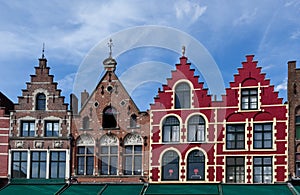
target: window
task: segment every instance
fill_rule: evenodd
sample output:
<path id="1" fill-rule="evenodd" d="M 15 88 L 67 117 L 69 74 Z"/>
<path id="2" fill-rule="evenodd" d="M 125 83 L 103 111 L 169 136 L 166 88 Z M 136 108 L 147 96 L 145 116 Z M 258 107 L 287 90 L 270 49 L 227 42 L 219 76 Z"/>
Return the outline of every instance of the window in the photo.
<path id="1" fill-rule="evenodd" d="M 129 134 L 125 137 L 124 142 L 125 147 L 124 162 L 124 175 L 141 175 L 142 173 L 142 146 L 143 140 L 141 136 L 137 134 Z"/>
<path id="2" fill-rule="evenodd" d="M 271 183 L 272 181 L 272 157 L 254 157 L 253 164 L 254 173 L 253 182 L 256 183 Z"/>
<path id="3" fill-rule="evenodd" d="M 180 125 L 179 121 L 176 117 L 172 116 L 170 116 L 166 118 L 163 123 L 163 142 L 179 142 L 179 137 Z"/>
<path id="4" fill-rule="evenodd" d="M 50 156 L 50 178 L 65 178 L 66 160 L 66 152 L 62 151 L 51 151 Z"/>
<path id="5" fill-rule="evenodd" d="M 35 152 L 31 152 L 31 178 L 46 178 L 46 159 L 47 161 L 46 155 L 47 157 L 47 152 L 41 151 L 33 151 Z"/>
<path id="6" fill-rule="evenodd" d="M 27 151 L 13 151 L 12 154 L 12 168 L 11 177 L 14 178 L 27 178 Z"/>
<path id="7" fill-rule="evenodd" d="M 36 110 L 45 110 L 46 108 L 46 98 L 45 94 L 41 93 L 38 93 L 36 97 Z"/>
<path id="8" fill-rule="evenodd" d="M 131 114 L 130 121 L 130 126 L 131 128 L 135 128 L 137 125 L 137 117 L 134 113 L 132 116 Z"/>
<path id="9" fill-rule="evenodd" d="M 296 139 L 299 140 L 300 138 L 300 116 L 296 116 L 295 125 L 296 135 Z"/>
<path id="10" fill-rule="evenodd" d="M 298 151 L 296 154 L 296 159 L 295 157 L 296 161 L 295 163 L 296 167 L 296 171 L 295 171 L 296 173 L 296 177 L 300 177 L 300 154 Z"/>
<path id="11" fill-rule="evenodd" d="M 176 109 L 183 108 L 190 108 L 190 87 L 188 83 L 181 83 L 177 85 L 175 89 L 175 107 Z"/>
<path id="12" fill-rule="evenodd" d="M 59 136 L 59 122 L 57 121 L 45 121 L 45 136 L 48 137 L 55 137 Z"/>
<path id="13" fill-rule="evenodd" d="M 191 142 L 200 141 L 205 141 L 205 123 L 204 119 L 200 116 L 194 116 L 190 118 L 188 122 L 188 141 L 193 141 Z"/>
<path id="14" fill-rule="evenodd" d="M 94 163 L 94 147 L 92 146 L 79 146 L 77 149 L 77 174 L 80 175 L 93 175 Z"/>
<path id="15" fill-rule="evenodd" d="M 168 151 L 163 155 L 162 160 L 162 180 L 178 180 L 179 178 L 179 157 L 175 151 Z"/>
<path id="16" fill-rule="evenodd" d="M 204 155 L 201 151 L 197 150 L 194 150 L 189 153 L 187 161 L 187 179 L 190 180 L 205 180 L 205 174 L 204 176 L 205 166 L 205 159 Z"/>
<path id="17" fill-rule="evenodd" d="M 111 107 L 108 107 L 104 110 L 103 115 L 103 128 L 116 128 L 117 126 L 117 113 L 115 109 Z"/>
<path id="18" fill-rule="evenodd" d="M 245 147 L 245 130 L 244 125 L 240 125 L 240 124 L 238 125 L 227 125 L 226 138 L 226 149 L 244 149 Z"/>
<path id="19" fill-rule="evenodd" d="M 116 136 L 112 135 L 105 135 L 101 138 L 100 143 L 100 174 L 103 175 L 117 175 L 118 173 L 118 140 Z"/>
<path id="20" fill-rule="evenodd" d="M 21 121 L 21 136 L 24 137 L 31 137 L 35 136 L 35 121 Z"/>
<path id="21" fill-rule="evenodd" d="M 84 130 L 88 130 L 89 128 L 89 121 L 90 123 L 89 118 L 88 116 L 85 116 L 83 119 L 82 127 Z"/>
<path id="22" fill-rule="evenodd" d="M 254 148 L 257 149 L 268 149 L 272 148 L 272 123 L 268 123 L 264 124 L 255 124 L 254 127 Z"/>
<path id="23" fill-rule="evenodd" d="M 242 106 L 242 110 L 253 110 L 258 109 L 258 90 L 256 89 L 244 89 L 240 92 L 242 93 L 241 98 Z"/>
<path id="24" fill-rule="evenodd" d="M 229 183 L 244 183 L 245 181 L 245 162 L 244 157 L 227 157 L 226 160 L 226 182 Z"/>

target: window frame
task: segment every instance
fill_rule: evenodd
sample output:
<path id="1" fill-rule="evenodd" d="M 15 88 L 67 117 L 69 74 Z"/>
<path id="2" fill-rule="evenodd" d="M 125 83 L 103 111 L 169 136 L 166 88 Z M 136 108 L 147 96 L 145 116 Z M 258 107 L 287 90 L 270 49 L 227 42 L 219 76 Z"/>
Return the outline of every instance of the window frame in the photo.
<path id="1" fill-rule="evenodd" d="M 45 124 L 44 127 L 45 127 L 44 129 L 44 133 L 45 137 L 59 137 L 60 135 L 60 124 L 59 120 L 45 120 L 44 123 Z M 51 125 L 50 131 L 48 128 L 48 124 L 52 124 Z M 55 125 L 57 125 L 57 130 L 55 130 Z M 57 135 L 55 135 L 55 132 L 57 132 Z M 50 132 L 49 134 L 47 133 Z"/>
<path id="2" fill-rule="evenodd" d="M 118 160 L 119 154 L 118 149 L 119 151 L 118 145 L 101 145 L 100 148 L 100 171 L 99 169 L 100 175 L 118 175 Z M 107 153 L 104 153 L 102 149 L 107 148 Z M 107 163 L 102 159 L 107 158 Z M 112 153 L 113 150 L 117 151 L 114 153 Z M 113 160 L 116 159 L 116 162 Z M 103 164 L 106 163 L 106 166 Z M 114 163 L 116 164 L 113 164 Z"/>
<path id="3" fill-rule="evenodd" d="M 254 123 L 253 128 L 253 148 L 256 149 L 272 149 L 273 147 L 273 123 L 269 122 L 271 123 Z M 269 130 L 265 130 L 265 126 L 267 126 L 268 125 L 272 128 Z M 259 125 L 263 126 L 262 127 L 261 131 L 260 129 L 259 131 L 256 127 Z M 259 142 L 261 142 L 261 147 L 256 146 L 256 144 Z M 270 142 L 270 147 L 265 146 L 266 144 L 266 142 Z M 267 137 L 267 133 L 268 134 L 270 135 L 270 139 L 264 138 Z M 258 134 L 261 134 L 261 139 L 258 139 Z"/>
<path id="4" fill-rule="evenodd" d="M 235 157 L 231 156 L 230 157 L 226 157 L 226 183 L 245 183 L 245 157 L 239 156 Z M 232 159 L 234 161 L 231 165 L 229 161 Z M 242 160 L 242 163 L 239 163 L 238 160 Z M 229 180 L 231 179 L 228 177 L 233 177 L 233 180 Z M 232 173 L 230 172 L 231 170 L 229 169 L 232 169 Z"/>
<path id="5" fill-rule="evenodd" d="M 35 120 L 21 120 L 20 136 L 23 137 L 34 137 L 35 135 Z M 25 133 L 24 135 L 24 126 L 26 124 L 27 124 L 27 128 L 28 126 L 26 133 L 27 131 L 27 136 Z M 30 125 L 33 125 L 33 129 L 31 129 L 32 126 Z"/>
<path id="6" fill-rule="evenodd" d="M 31 154 L 30 161 L 30 178 L 33 179 L 45 179 L 47 175 L 47 151 L 31 151 L 30 156 Z M 33 167 L 37 167 L 37 175 L 35 178 L 33 175 L 34 170 Z M 32 159 L 34 158 L 34 153 L 37 153 L 38 155 L 38 159 L 36 160 Z M 43 175 L 43 167 L 44 169 L 44 174 L 46 175 Z M 34 166 L 35 163 L 37 163 L 37 166 Z M 46 158 L 41 158 L 44 156 Z"/>
<path id="7" fill-rule="evenodd" d="M 181 82 L 177 84 L 175 88 L 175 92 L 174 94 L 175 100 L 174 104 L 175 104 L 174 108 L 177 109 L 190 108 L 191 106 L 191 88 L 189 84 L 190 83 L 185 82 Z"/>
<path id="8" fill-rule="evenodd" d="M 195 115 L 191 117 L 190 117 L 188 121 L 188 139 L 186 139 L 190 142 L 205 142 L 206 140 L 206 124 L 204 118 L 200 115 Z M 196 134 L 193 137 L 193 139 L 191 139 L 192 129 L 193 126 L 194 128 L 194 133 L 192 134 Z M 198 118 L 197 121 L 193 121 L 196 117 Z"/>
<path id="9" fill-rule="evenodd" d="M 67 161 L 66 155 L 66 151 L 50 151 L 50 156 L 49 161 L 50 159 L 49 166 L 49 177 L 50 179 L 55 178 L 65 178 L 66 176 L 66 159 Z M 54 168 L 53 164 L 56 164 L 56 169 L 55 174 L 56 172 L 56 177 L 54 176 L 52 176 L 52 171 Z M 54 159 L 52 158 L 54 153 L 57 153 L 57 159 Z M 60 154 L 64 154 L 64 158 L 62 160 Z M 63 166 L 65 167 L 63 169 L 59 169 Z M 61 171 L 63 172 L 61 177 L 60 174 L 61 176 Z"/>
<path id="10" fill-rule="evenodd" d="M 142 160 L 143 154 L 142 149 L 143 149 L 142 145 L 125 145 L 124 150 L 124 169 L 123 171 L 124 175 L 142 175 Z M 129 163 L 128 164 L 127 159 L 129 159 Z M 138 151 L 137 148 L 140 148 Z M 130 148 L 130 150 L 127 149 Z"/>
<path id="11" fill-rule="evenodd" d="M 95 153 L 94 146 L 85 146 L 81 145 L 83 146 L 77 146 L 76 159 L 77 166 L 76 171 L 77 169 L 77 175 L 94 175 L 94 171 L 95 159 L 94 155 Z M 84 162 L 83 163 L 83 165 L 79 165 L 80 160 L 78 159 L 84 159 L 80 161 Z M 78 170 L 82 167 L 83 167 L 83 173 L 80 173 L 82 172 Z M 81 150 L 83 147 L 84 153 L 80 152 L 80 148 Z M 94 159 L 91 161 L 91 165 L 89 159 Z M 92 152 L 88 152 L 91 151 L 88 149 L 91 149 Z M 90 173 L 90 169 L 92 170 Z"/>
<path id="12" fill-rule="evenodd" d="M 103 129 L 110 129 L 117 128 L 118 124 L 117 111 L 114 107 L 110 106 L 106 107 L 103 111 L 102 124 Z"/>
<path id="13" fill-rule="evenodd" d="M 265 157 L 253 157 L 253 183 L 272 183 L 273 181 L 273 158 L 271 157 L 267 157 L 263 156 Z M 270 169 L 270 173 L 268 174 L 264 172 L 266 172 L 266 168 L 268 168 Z M 262 182 L 256 181 L 256 176 L 260 178 Z M 267 176 L 270 177 L 270 181 L 268 182 L 266 182 L 266 178 Z M 265 163 L 265 159 L 269 159 L 270 161 L 270 163 Z M 257 163 L 256 165 L 256 160 L 257 160 L 260 159 L 261 163 Z M 256 171 L 256 170 L 261 170 L 257 172 Z"/>
<path id="14" fill-rule="evenodd" d="M 164 153 L 162 157 L 162 162 L 161 166 L 162 172 L 162 178 L 161 176 L 162 181 L 179 181 L 180 174 L 179 169 L 179 155 L 173 150 L 169 150 L 165 152 Z M 166 173 L 166 169 L 168 169 L 168 172 L 171 177 L 169 178 L 168 179 Z M 165 159 L 165 156 L 169 154 L 172 154 L 166 158 L 170 158 L 174 159 L 170 161 L 170 159 Z M 172 175 L 175 171 L 174 177 L 172 177 Z M 177 175 L 176 173 L 177 171 Z"/>
<path id="15" fill-rule="evenodd" d="M 42 111 L 46 110 L 46 95 L 43 93 L 38 93 L 36 96 L 36 110 L 40 110 Z"/>
<path id="16" fill-rule="evenodd" d="M 300 177 L 300 152 L 296 152 L 295 157 L 295 171 L 296 177 Z"/>
<path id="17" fill-rule="evenodd" d="M 244 88 L 246 89 L 241 89 L 241 110 L 257 110 L 258 108 L 258 99 L 259 101 L 258 94 L 258 88 Z M 253 94 L 250 93 L 254 91 L 256 92 Z M 252 108 L 253 104 L 256 107 Z M 254 98 L 254 102 L 253 100 L 252 98 Z"/>
<path id="18" fill-rule="evenodd" d="M 162 127 L 162 142 L 167 143 L 173 142 L 177 143 L 180 142 L 180 122 L 178 118 L 174 116 L 168 116 L 163 120 Z M 171 129 L 166 129 L 169 128 Z M 170 132 L 167 132 L 168 131 Z"/>
<path id="19" fill-rule="evenodd" d="M 187 171 L 186 176 L 188 181 L 204 181 L 205 179 L 205 157 L 204 153 L 200 150 L 197 149 L 195 150 L 190 151 L 187 157 Z M 196 154 L 198 151 L 198 157 Z M 193 155 L 195 156 L 192 156 Z M 192 174 L 193 173 L 195 174 Z"/>
<path id="20" fill-rule="evenodd" d="M 300 140 L 300 115 L 296 115 L 295 118 L 295 140 Z"/>
<path id="21" fill-rule="evenodd" d="M 28 151 L 12 151 L 11 160 L 11 178 L 27 178 L 28 174 L 27 166 L 28 164 Z M 16 169 L 15 170 L 14 165 L 15 163 L 19 164 L 17 165 L 18 169 L 17 168 L 18 174 L 17 176 L 14 174 Z M 21 176 L 22 168 L 24 169 L 25 167 L 25 176 L 23 177 Z M 14 153 L 15 154 L 19 153 L 18 158 L 19 159 L 15 159 Z M 23 155 L 21 154 L 25 154 L 26 155 L 25 159 L 23 159 Z"/>
<path id="22" fill-rule="evenodd" d="M 227 124 L 226 127 L 226 150 L 241 150 L 245 149 L 245 124 Z M 241 128 L 242 126 L 243 131 L 238 131 L 238 128 Z M 233 127 L 235 129 L 232 131 L 228 131 L 232 128 L 229 127 Z M 233 145 L 228 143 L 233 143 L 234 146 L 230 147 L 229 146 L 229 145 Z M 243 139 L 238 139 L 241 134 Z M 242 146 L 239 147 L 239 143 L 240 145 L 242 142 Z M 229 140 L 232 136 L 234 138 L 230 140 Z"/>

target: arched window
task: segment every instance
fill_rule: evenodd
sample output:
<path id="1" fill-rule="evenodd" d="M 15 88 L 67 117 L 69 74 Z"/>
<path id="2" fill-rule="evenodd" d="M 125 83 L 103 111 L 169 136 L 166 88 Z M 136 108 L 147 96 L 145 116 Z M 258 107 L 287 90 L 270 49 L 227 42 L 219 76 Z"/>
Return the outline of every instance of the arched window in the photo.
<path id="1" fill-rule="evenodd" d="M 41 93 L 38 93 L 36 96 L 36 110 L 45 110 L 46 108 L 46 98 L 45 94 Z"/>
<path id="2" fill-rule="evenodd" d="M 183 108 L 190 108 L 190 100 L 191 102 L 190 93 L 190 87 L 188 83 L 183 82 L 178 84 L 175 89 L 175 107 L 176 109 Z"/>
<path id="3" fill-rule="evenodd" d="M 89 118 L 90 117 L 86 116 L 83 118 L 82 124 L 82 128 L 85 130 L 89 129 L 89 121 L 90 123 Z"/>
<path id="4" fill-rule="evenodd" d="M 163 123 L 163 142 L 179 142 L 180 129 L 180 125 L 179 121 L 176 117 L 172 116 L 170 116 L 166 118 Z"/>
<path id="5" fill-rule="evenodd" d="M 94 169 L 94 139 L 89 135 L 81 135 L 79 139 L 77 141 L 77 174 L 80 175 L 93 175 Z"/>
<path id="6" fill-rule="evenodd" d="M 204 180 L 205 178 L 205 173 L 204 175 L 205 167 L 205 157 L 203 153 L 199 150 L 193 150 L 188 154 L 187 161 L 187 179 L 190 180 Z"/>
<path id="7" fill-rule="evenodd" d="M 125 150 L 124 159 L 124 175 L 141 175 L 142 173 L 142 148 L 143 140 L 141 136 L 137 134 L 128 134 L 124 139 Z"/>
<path id="8" fill-rule="evenodd" d="M 203 118 L 201 116 L 197 115 L 192 117 L 191 117 L 188 122 L 188 141 L 192 142 L 196 142 L 205 141 L 205 122 Z"/>
<path id="9" fill-rule="evenodd" d="M 107 135 L 102 136 L 100 140 L 100 166 L 99 170 L 101 175 L 117 175 L 118 173 L 118 138 L 114 135 L 109 135 L 105 134 Z"/>
<path id="10" fill-rule="evenodd" d="M 137 125 L 137 116 L 134 114 L 132 114 L 130 118 L 130 126 L 131 128 L 135 128 Z"/>
<path id="11" fill-rule="evenodd" d="M 178 180 L 179 178 L 179 158 L 178 154 L 174 151 L 168 151 L 163 155 L 162 160 L 162 180 Z"/>
<path id="12" fill-rule="evenodd" d="M 116 128 L 117 126 L 117 113 L 116 109 L 115 109 L 112 107 L 108 107 L 104 109 L 103 114 L 103 128 Z"/>

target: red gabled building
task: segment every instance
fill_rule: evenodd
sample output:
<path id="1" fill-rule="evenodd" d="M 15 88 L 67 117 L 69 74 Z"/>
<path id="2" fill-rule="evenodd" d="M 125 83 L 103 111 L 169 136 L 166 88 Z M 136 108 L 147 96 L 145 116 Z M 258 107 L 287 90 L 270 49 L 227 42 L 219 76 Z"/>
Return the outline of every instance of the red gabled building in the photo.
<path id="1" fill-rule="evenodd" d="M 257 66 L 257 62 L 253 60 L 253 56 L 249 55 L 246 62 L 243 62 L 243 67 L 238 69 L 238 74 L 234 76 L 234 82 L 230 82 L 230 88 L 226 89 L 226 94 L 222 96 L 222 101 L 212 101 L 211 97 L 203 87 L 203 83 L 199 82 L 185 56 L 181 57 L 171 77 L 159 92 L 150 110 L 150 176 L 151 182 L 201 182 L 252 183 L 267 183 L 284 182 L 288 180 L 287 160 L 288 162 L 287 142 L 288 106 L 282 103 L 282 99 L 278 97 L 278 93 L 274 92 L 274 88 L 261 72 L 261 68 Z"/>
<path id="2" fill-rule="evenodd" d="M 8 142 L 9 132 L 9 126 L 10 124 L 9 119 L 10 111 L 13 110 L 13 106 L 14 108 L 13 102 L 9 99 L 2 93 L 0 91 L 0 160 L 1 164 L 0 169 L 0 188 L 4 186 L 8 181 L 8 154 L 9 146 Z"/>

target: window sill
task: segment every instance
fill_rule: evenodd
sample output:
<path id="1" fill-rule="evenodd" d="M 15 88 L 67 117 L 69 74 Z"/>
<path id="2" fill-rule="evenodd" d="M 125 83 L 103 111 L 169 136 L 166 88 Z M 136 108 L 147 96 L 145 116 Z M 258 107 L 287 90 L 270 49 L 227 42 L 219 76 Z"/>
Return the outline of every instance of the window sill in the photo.
<path id="1" fill-rule="evenodd" d="M 84 128 L 81 128 L 78 130 L 83 131 L 92 131 L 94 129 L 90 128 L 86 128 L 88 129 Z"/>
<path id="2" fill-rule="evenodd" d="M 107 130 L 105 131 L 112 130 L 120 130 L 120 127 L 115 127 L 111 128 L 101 128 L 98 130 Z"/>

